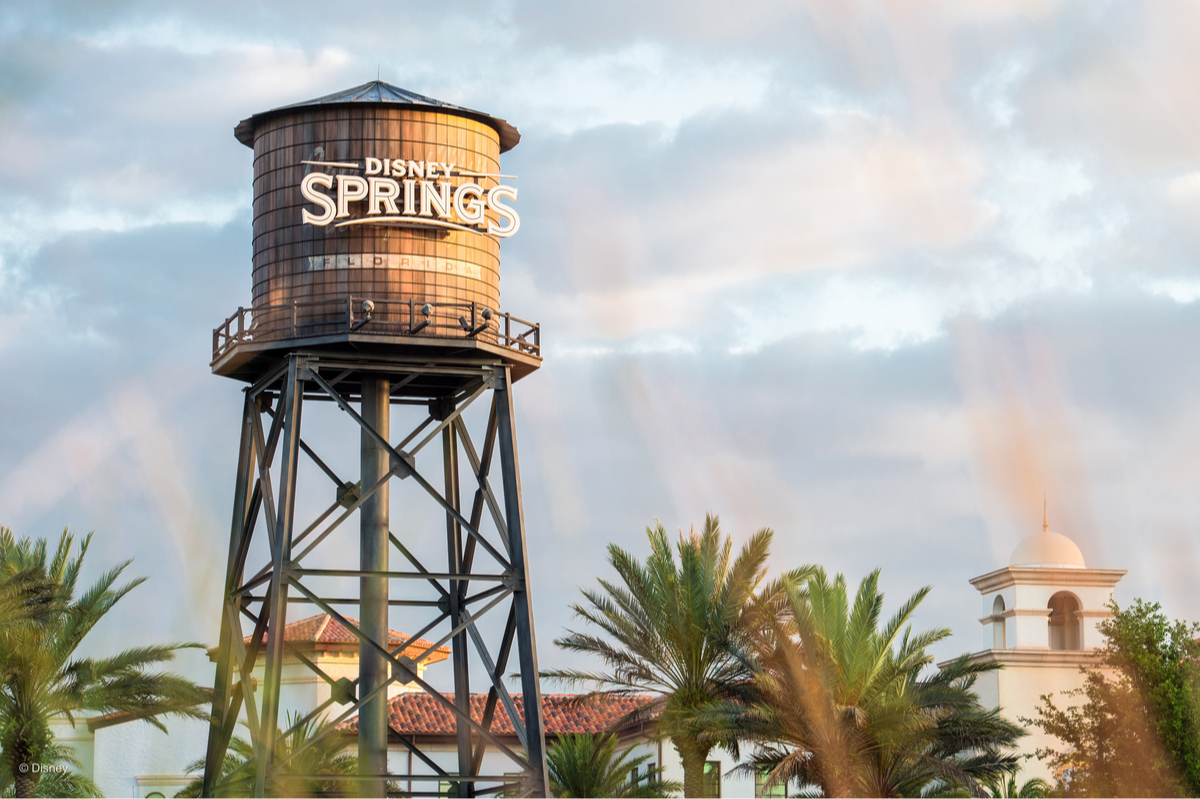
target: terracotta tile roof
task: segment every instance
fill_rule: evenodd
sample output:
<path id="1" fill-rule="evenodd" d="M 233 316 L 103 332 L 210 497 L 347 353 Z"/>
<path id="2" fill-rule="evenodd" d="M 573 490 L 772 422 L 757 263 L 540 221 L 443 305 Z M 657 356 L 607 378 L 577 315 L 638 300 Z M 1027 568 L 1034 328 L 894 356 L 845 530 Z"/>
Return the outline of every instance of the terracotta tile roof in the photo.
<path id="1" fill-rule="evenodd" d="M 597 697 L 584 704 L 577 703 L 578 694 L 543 694 L 544 721 L 547 735 L 608 732 L 617 721 L 633 710 L 652 701 L 652 697 L 643 695 L 627 697 Z M 423 692 L 408 692 L 395 697 L 389 701 L 389 722 L 392 729 L 403 735 L 454 735 L 456 731 L 452 714 Z M 508 716 L 501 703 L 497 703 L 491 729 L 496 735 L 511 736 L 515 734 Z M 471 694 L 471 715 L 474 720 L 481 723 L 487 695 L 482 693 Z M 523 694 L 512 694 L 513 700 L 519 715 L 524 718 Z M 344 724 L 343 728 L 351 732 L 357 732 L 357 716 Z M 442 694 L 452 702 L 453 693 Z"/>
<path id="2" fill-rule="evenodd" d="M 286 624 L 285 629 L 285 641 L 291 643 L 336 644 L 358 644 L 359 640 L 354 634 L 329 614 L 320 614 Z M 408 640 L 411 636 L 389 629 L 389 644 L 393 648 Z M 450 646 L 441 646 L 425 662 L 435 662 L 446 659 L 451 651 Z M 422 651 L 429 649 L 433 644 L 429 640 L 417 639 L 412 644 L 412 648 Z M 352 617 L 346 616 L 347 621 L 358 625 L 358 620 Z M 249 643 L 252 636 L 247 636 L 244 642 Z"/>

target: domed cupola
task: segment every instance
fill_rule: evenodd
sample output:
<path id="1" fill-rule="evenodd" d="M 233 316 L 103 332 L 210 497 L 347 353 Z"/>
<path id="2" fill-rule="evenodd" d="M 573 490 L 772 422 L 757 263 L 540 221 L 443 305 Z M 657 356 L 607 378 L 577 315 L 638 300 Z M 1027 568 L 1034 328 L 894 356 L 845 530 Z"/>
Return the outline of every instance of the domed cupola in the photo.
<path id="1" fill-rule="evenodd" d="M 1076 544 L 1065 536 L 1049 531 L 1048 518 L 1048 508 L 1044 507 L 1043 530 L 1024 539 L 1015 549 L 1010 559 L 1009 567 L 1059 568 L 1082 569 L 1086 567 L 1082 553 Z"/>
<path id="2" fill-rule="evenodd" d="M 1008 566 L 970 580 L 982 595 L 985 616 L 979 620 L 986 627 L 985 643 L 991 650 L 1060 651 L 1090 651 L 1103 643 L 1096 625 L 1111 614 L 1106 605 L 1124 571 L 1088 568 L 1080 548 L 1067 536 L 1049 531 L 1048 510 L 1044 505 L 1042 529 L 1022 540 L 1013 551 Z"/>
<path id="3" fill-rule="evenodd" d="M 1042 529 L 1023 539 L 1014 549 L 1008 565 L 969 580 L 981 595 L 983 616 L 978 621 L 984 626 L 984 649 L 971 654 L 972 663 L 1001 664 L 1003 668 L 981 674 L 974 687 L 984 707 L 999 707 L 1006 718 L 1015 722 L 1036 716 L 1040 697 L 1081 689 L 1086 675 L 1080 668 L 1096 665 L 1096 649 L 1105 643 L 1099 625 L 1113 614 L 1109 606 L 1116 585 L 1127 572 L 1123 570 L 1090 568 L 1078 546 L 1067 536 L 1049 531 L 1048 512 L 1044 505 Z M 1018 751 L 1027 757 L 1057 742 L 1041 729 L 1030 728 Z M 1054 778 L 1044 767 L 1032 762 L 1026 767 L 1033 775 Z"/>

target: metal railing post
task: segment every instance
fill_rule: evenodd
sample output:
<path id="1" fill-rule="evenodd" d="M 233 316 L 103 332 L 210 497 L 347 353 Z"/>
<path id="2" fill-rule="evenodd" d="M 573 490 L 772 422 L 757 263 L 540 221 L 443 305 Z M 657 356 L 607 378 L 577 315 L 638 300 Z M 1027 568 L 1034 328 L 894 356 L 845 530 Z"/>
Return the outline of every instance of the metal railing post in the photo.
<path id="1" fill-rule="evenodd" d="M 279 317 L 291 303 L 291 338 L 299 338 L 303 329 L 327 330 L 338 324 L 332 306 L 338 306 L 338 313 L 345 313 L 345 330 L 355 331 L 356 318 L 365 318 L 355 312 L 355 297 L 350 294 L 324 300 L 293 300 L 257 308 L 240 307 L 218 327 L 213 330 L 213 359 L 217 359 L 241 343 L 258 338 L 288 338 L 287 328 Z M 437 338 L 460 338 L 478 327 L 492 331 L 490 320 L 482 320 L 483 304 L 474 300 L 463 302 L 430 302 L 411 297 L 406 299 L 380 300 L 378 321 L 393 320 L 386 324 L 376 324 L 372 331 L 383 336 L 388 330 L 404 324 L 404 309 L 407 305 L 407 330 L 400 331 L 398 335 L 410 335 L 418 325 L 417 314 L 424 303 L 431 306 L 430 317 L 420 323 L 420 329 Z M 540 325 L 497 310 L 494 344 L 540 357 Z M 300 322 L 300 305 L 313 309 L 304 323 Z M 459 329 L 468 321 L 467 308 L 470 312 L 466 333 Z M 398 313 L 393 314 L 389 309 L 400 305 Z"/>

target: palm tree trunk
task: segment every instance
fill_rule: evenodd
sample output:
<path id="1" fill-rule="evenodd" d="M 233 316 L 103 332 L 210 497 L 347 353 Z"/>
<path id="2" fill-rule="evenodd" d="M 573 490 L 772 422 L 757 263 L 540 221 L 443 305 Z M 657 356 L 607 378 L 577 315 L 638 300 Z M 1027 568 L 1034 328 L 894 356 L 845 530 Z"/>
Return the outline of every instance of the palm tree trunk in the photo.
<path id="1" fill-rule="evenodd" d="M 704 768 L 710 747 L 706 747 L 693 740 L 689 741 L 672 740 L 674 745 L 681 758 L 684 774 L 684 796 L 690 799 L 704 797 Z"/>
<path id="2" fill-rule="evenodd" d="M 18 773 L 14 777 L 15 796 L 22 799 L 34 797 L 36 792 L 36 783 L 33 778 L 28 773 L 24 774 Z"/>

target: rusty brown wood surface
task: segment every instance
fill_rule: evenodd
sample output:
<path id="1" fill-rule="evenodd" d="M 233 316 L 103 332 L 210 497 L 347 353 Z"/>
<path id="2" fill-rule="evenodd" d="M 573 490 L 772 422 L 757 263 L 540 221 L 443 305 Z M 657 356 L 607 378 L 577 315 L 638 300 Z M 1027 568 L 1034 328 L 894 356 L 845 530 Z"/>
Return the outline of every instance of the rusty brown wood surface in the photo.
<path id="1" fill-rule="evenodd" d="M 300 182 L 313 167 L 300 162 L 314 160 L 363 163 L 366 157 L 453 163 L 472 172 L 500 173 L 498 136 L 494 128 L 471 118 L 410 108 L 366 107 L 307 108 L 267 120 L 256 130 L 254 146 L 253 307 L 259 309 L 305 303 L 305 316 L 294 321 L 301 325 L 319 325 L 329 314 L 345 314 L 334 300 L 349 297 L 375 300 L 380 324 L 408 324 L 408 303 L 456 303 L 499 309 L 499 241 L 479 232 L 426 230 L 368 225 L 338 228 L 302 224 L 301 210 L 320 211 L 301 196 Z M 441 271 L 402 267 L 406 264 L 436 265 L 450 260 L 478 267 L 479 278 Z M 475 178 L 484 190 L 496 186 L 495 178 Z M 364 215 L 366 202 L 359 202 L 352 216 Z M 503 225 L 489 209 L 488 217 Z"/>

